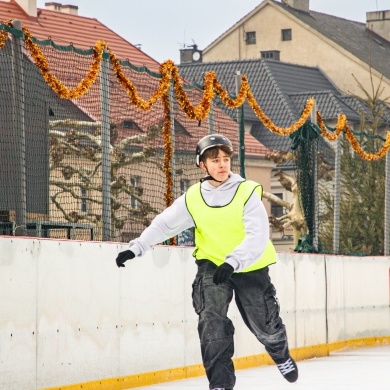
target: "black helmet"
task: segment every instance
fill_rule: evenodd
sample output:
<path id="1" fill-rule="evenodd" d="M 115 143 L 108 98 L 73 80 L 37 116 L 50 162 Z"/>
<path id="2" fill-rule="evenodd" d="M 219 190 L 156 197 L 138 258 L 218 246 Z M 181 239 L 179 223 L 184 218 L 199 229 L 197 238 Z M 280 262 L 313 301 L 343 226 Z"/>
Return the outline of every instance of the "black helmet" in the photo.
<path id="1" fill-rule="evenodd" d="M 196 164 L 199 168 L 200 158 L 200 156 L 208 149 L 216 146 L 220 146 L 224 145 L 228 146 L 231 150 L 233 153 L 233 147 L 231 141 L 226 137 L 222 135 L 218 134 L 212 134 L 204 137 L 200 140 L 199 141 L 196 148 Z"/>

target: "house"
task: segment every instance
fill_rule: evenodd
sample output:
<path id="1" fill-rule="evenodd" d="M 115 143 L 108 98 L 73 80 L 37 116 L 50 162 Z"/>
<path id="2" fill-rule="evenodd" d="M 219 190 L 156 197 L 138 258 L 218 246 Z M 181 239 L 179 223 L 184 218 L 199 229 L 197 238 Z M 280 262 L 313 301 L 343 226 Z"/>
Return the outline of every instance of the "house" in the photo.
<path id="1" fill-rule="evenodd" d="M 57 117 L 70 117 L 83 121 L 93 121 L 86 113 L 69 100 L 62 100 L 45 82 L 36 66 L 24 56 L 22 62 L 23 73 L 16 65 L 14 50 L 10 39 L 0 51 L 0 154 L 2 161 L 0 168 L 0 221 L 9 222 L 14 220 L 15 216 L 12 210 L 17 210 L 20 197 L 21 178 L 19 174 L 24 168 L 26 181 L 24 190 L 26 197 L 26 202 L 24 206 L 28 218 L 38 218 L 44 221 L 48 220 L 50 214 L 49 193 L 49 121 Z M 22 141 L 25 146 L 25 163 L 23 163 L 21 152 L 16 139 Z M 20 87 L 23 83 L 22 92 Z"/>
<path id="2" fill-rule="evenodd" d="M 390 11 L 366 12 L 366 23 L 357 22 L 310 10 L 310 0 L 264 0 L 252 11 L 240 19 L 230 28 L 201 51 L 201 55 L 197 61 L 209 62 L 238 60 L 262 58 L 271 59 L 314 67 L 318 67 L 333 81 L 337 88 L 345 93 L 353 93 L 361 96 L 362 92 L 358 86 L 357 79 L 366 90 L 371 90 L 370 72 L 372 74 L 373 84 L 377 86 L 383 76 L 382 86 L 384 87 L 383 98 L 390 95 L 390 69 L 388 65 L 390 58 Z"/>
<path id="3" fill-rule="evenodd" d="M 49 38 L 59 45 L 67 45 L 71 44 L 80 49 L 89 49 L 95 44 L 97 40 L 104 40 L 115 54 L 122 59 L 130 58 L 132 64 L 138 66 L 144 66 L 153 71 L 158 71 L 160 64 L 147 54 L 134 45 L 127 41 L 95 18 L 85 17 L 78 15 L 78 6 L 72 5 L 66 5 L 56 2 L 49 2 L 45 3 L 45 8 L 37 8 L 37 0 L 0 0 L 0 21 L 6 22 L 16 19 L 21 21 L 23 26 L 27 28 L 33 36 L 41 40 L 45 40 Z"/>
<path id="4" fill-rule="evenodd" d="M 204 73 L 213 69 L 218 78 L 233 96 L 236 92 L 236 73 L 247 76 L 253 94 L 258 104 L 269 118 L 279 127 L 288 127 L 299 118 L 308 98 L 314 97 L 316 104 L 316 109 L 320 111 L 322 117 L 329 126 L 334 127 L 337 121 L 338 114 L 343 113 L 348 117 L 351 127 L 358 128 L 360 121 L 359 110 L 351 107 L 350 97 L 342 93 L 326 75 L 319 68 L 293 64 L 269 59 L 254 59 L 250 60 L 242 60 L 194 63 L 190 62 L 181 64 L 179 68 L 181 76 L 187 80 L 201 84 Z M 244 108 L 244 119 L 246 131 L 251 134 L 270 150 L 289 151 L 291 146 L 291 139 L 287 136 L 280 136 L 270 131 L 257 117 L 246 102 Z M 277 178 L 273 175 L 271 179 L 271 192 L 286 201 L 292 202 L 292 193 L 285 190 Z M 274 240 L 279 250 L 292 248 L 291 239 L 284 231 L 281 238 L 274 232 Z M 333 156 L 333 144 L 325 141 L 321 136 L 319 142 L 319 148 L 332 162 Z M 294 177 L 294 170 L 292 164 L 285 163 L 274 168 L 274 174 L 280 169 Z M 273 214 L 280 216 L 281 211 L 273 204 Z M 233 119 L 235 114 L 226 109 Z"/>
<path id="5" fill-rule="evenodd" d="M 121 61 L 123 71 L 136 87 L 139 94 L 145 99 L 150 98 L 161 80 L 156 72 L 160 65 L 150 57 L 120 37 L 96 20 L 79 16 L 77 7 L 58 3 L 46 3 L 46 9 L 37 9 L 35 0 L 0 1 L 0 20 L 19 19 L 33 36 L 41 40 L 38 44 L 48 61 L 50 69 L 66 86 L 76 86 L 88 72 L 92 59 L 91 47 L 97 40 L 104 39 L 112 51 Z M 130 104 L 128 95 L 111 71 L 109 75 L 108 99 L 104 102 L 99 78 L 84 95 L 71 101 L 59 99 L 41 79 L 35 87 L 29 85 L 34 77 L 40 77 L 38 68 L 32 64 L 30 54 L 25 50 L 23 60 L 32 71 L 23 79 L 28 88 L 35 89 L 41 110 L 34 111 L 34 99 L 26 100 L 24 127 L 29 127 L 35 114 L 42 125 L 39 130 L 45 135 L 40 147 L 46 151 L 41 154 L 41 169 L 48 168 L 48 132 L 52 124 L 60 121 L 77 123 L 83 131 L 90 132 L 90 123 L 98 123 L 102 120 L 104 103 L 109 111 L 109 121 L 116 134 L 112 131 L 111 147 L 116 148 L 125 138 L 145 135 L 150 128 L 162 126 L 165 118 L 162 103 L 158 102 L 150 111 L 144 112 Z M 44 190 L 39 199 L 46 204 L 50 194 L 49 218 L 62 221 L 87 221 L 101 227 L 99 218 L 101 195 L 99 191 L 100 169 L 87 141 L 81 144 L 86 146 L 86 154 L 76 150 L 81 143 L 70 136 L 70 140 L 75 143 L 75 157 L 66 152 L 56 172 L 50 171 L 50 192 Z M 148 161 L 139 162 L 135 159 L 131 166 L 121 166 L 113 173 L 130 184 L 133 192 L 121 194 L 122 207 L 117 212 L 119 219 L 130 213 L 133 218 L 123 225 L 113 226 L 115 238 L 126 241 L 140 233 L 153 215 L 164 208 L 165 179 L 162 165 L 164 157 L 164 139 L 160 135 L 144 144 L 129 144 L 122 148 L 126 156 L 138 156 L 143 149 L 152 153 Z M 174 118 L 171 131 L 176 153 L 172 160 L 174 184 L 174 197 L 178 196 L 190 185 L 199 180 L 201 173 L 194 165 L 194 154 L 197 140 L 210 132 L 223 133 L 230 137 L 238 152 L 238 124 L 220 108 L 215 106 L 211 117 L 199 123 L 188 118 L 174 102 L 171 108 Z M 263 181 L 265 189 L 270 190 L 270 172 L 274 164 L 265 158 L 268 149 L 247 132 L 245 138 L 247 156 L 246 163 L 246 177 Z M 192 102 L 196 104 L 201 101 L 203 91 L 186 84 L 186 90 Z M 80 186 L 80 179 L 86 170 L 97 173 L 88 185 Z M 71 135 L 74 128 L 61 125 L 60 129 L 65 136 Z M 33 143 L 26 145 L 26 153 L 31 155 Z M 27 198 L 35 196 L 34 191 L 27 191 Z M 6 60 L 12 64 L 11 49 Z M 5 59 L 6 52 L 0 49 L 0 55 Z M 6 48 L 11 45 L 11 40 L 7 40 Z M 111 157 L 121 159 L 122 154 Z M 55 207 L 54 198 L 60 205 Z M 234 165 L 238 168 L 237 158 Z"/>

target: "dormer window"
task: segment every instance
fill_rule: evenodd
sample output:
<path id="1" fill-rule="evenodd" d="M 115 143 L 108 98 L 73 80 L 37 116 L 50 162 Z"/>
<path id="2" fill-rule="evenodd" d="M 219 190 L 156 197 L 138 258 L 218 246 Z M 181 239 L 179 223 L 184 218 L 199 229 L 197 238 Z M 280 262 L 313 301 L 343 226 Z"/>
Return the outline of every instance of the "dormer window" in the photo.
<path id="1" fill-rule="evenodd" d="M 123 127 L 127 129 L 139 130 L 139 128 L 135 122 L 131 120 L 124 120 L 123 123 Z"/>
<path id="2" fill-rule="evenodd" d="M 261 58 L 266 59 L 271 59 L 277 61 L 281 60 L 280 59 L 280 51 L 276 50 L 272 50 L 268 51 L 262 51 L 260 52 L 261 56 Z"/>

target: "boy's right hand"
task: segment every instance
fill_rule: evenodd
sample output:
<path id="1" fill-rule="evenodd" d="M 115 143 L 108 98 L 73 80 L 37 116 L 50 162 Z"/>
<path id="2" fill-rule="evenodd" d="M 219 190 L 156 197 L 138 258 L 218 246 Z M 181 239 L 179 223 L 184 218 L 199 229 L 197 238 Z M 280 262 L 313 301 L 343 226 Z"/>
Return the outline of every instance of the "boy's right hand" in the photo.
<path id="1" fill-rule="evenodd" d="M 127 250 L 119 253 L 116 259 L 116 263 L 118 267 L 125 267 L 124 263 L 128 260 L 132 259 L 136 256 L 135 255 L 131 250 Z"/>

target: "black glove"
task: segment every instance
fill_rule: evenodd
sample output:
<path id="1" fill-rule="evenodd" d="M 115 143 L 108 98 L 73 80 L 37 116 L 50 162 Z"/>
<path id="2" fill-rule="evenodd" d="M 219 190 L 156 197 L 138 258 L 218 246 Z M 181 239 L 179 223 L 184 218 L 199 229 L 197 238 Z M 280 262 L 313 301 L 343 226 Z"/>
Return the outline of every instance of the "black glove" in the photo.
<path id="1" fill-rule="evenodd" d="M 117 257 L 116 259 L 116 263 L 118 267 L 125 267 L 124 263 L 128 260 L 132 259 L 136 256 L 135 255 L 131 250 L 125 250 L 127 251 L 120 252 Z"/>
<path id="2" fill-rule="evenodd" d="M 233 273 L 234 269 L 231 265 L 227 263 L 224 263 L 218 267 L 215 271 L 213 277 L 213 283 L 217 285 L 226 283 Z"/>

